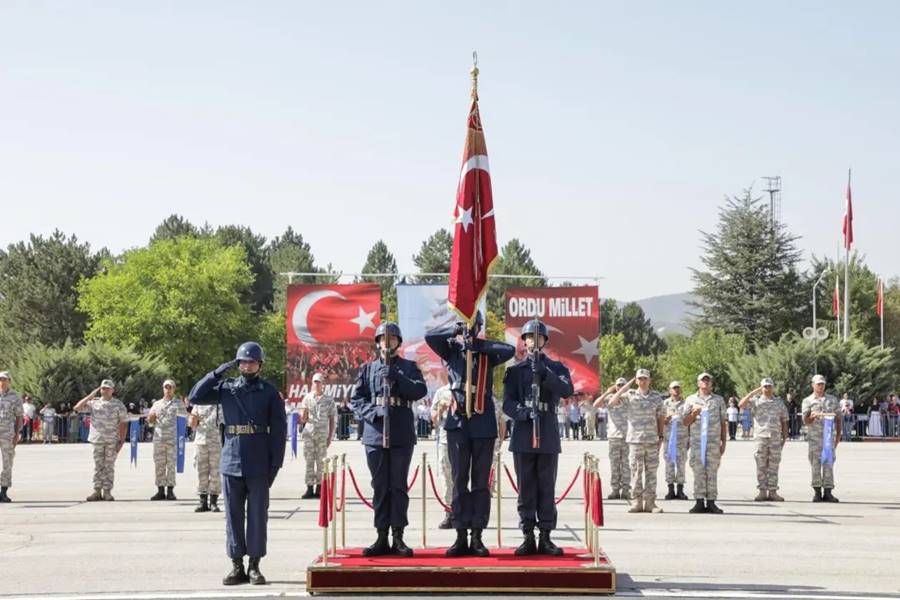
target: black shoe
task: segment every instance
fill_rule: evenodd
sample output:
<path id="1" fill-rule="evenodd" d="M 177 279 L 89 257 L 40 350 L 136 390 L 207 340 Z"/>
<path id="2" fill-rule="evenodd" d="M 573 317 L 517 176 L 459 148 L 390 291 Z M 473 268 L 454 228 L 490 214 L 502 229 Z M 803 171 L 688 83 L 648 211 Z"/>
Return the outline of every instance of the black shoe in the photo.
<path id="1" fill-rule="evenodd" d="M 514 553 L 517 556 L 524 556 L 537 554 L 538 551 L 533 529 L 523 529 L 524 541 L 517 548 Z"/>
<path id="2" fill-rule="evenodd" d="M 814 495 L 812 501 L 814 503 L 823 501 L 822 490 L 820 487 L 814 487 Z"/>
<path id="3" fill-rule="evenodd" d="M 666 500 L 672 500 L 676 498 L 675 490 L 674 488 L 674 484 L 668 484 L 667 489 L 668 487 L 667 495 L 663 498 Z"/>
<path id="4" fill-rule="evenodd" d="M 363 550 L 363 556 L 367 557 L 387 555 L 391 553 L 391 547 L 388 541 L 388 529 L 378 529 L 378 536 L 375 542 L 371 545 Z"/>
<path id="5" fill-rule="evenodd" d="M 149 499 L 152 501 L 156 501 L 165 500 L 166 498 L 165 490 L 164 486 L 158 486 L 158 492 Z"/>
<path id="6" fill-rule="evenodd" d="M 210 509 L 208 503 L 208 498 L 207 494 L 200 494 L 200 504 L 196 507 L 194 512 L 200 513 L 201 512 L 208 512 Z"/>
<path id="7" fill-rule="evenodd" d="M 209 498 L 210 506 L 210 510 L 213 512 L 220 512 L 220 509 L 217 503 L 218 498 L 218 494 L 211 494 Z"/>
<path id="8" fill-rule="evenodd" d="M 165 498 L 166 500 L 171 501 L 177 500 L 176 496 L 174 494 L 174 487 L 168 487 L 167 490 Z"/>
<path id="9" fill-rule="evenodd" d="M 453 527 L 450 513 L 446 513 L 444 520 L 438 525 L 439 529 L 452 529 Z"/>
<path id="10" fill-rule="evenodd" d="M 314 488 L 314 497 L 316 498 L 320 498 L 321 496 L 321 486 L 317 485 Z"/>
<path id="11" fill-rule="evenodd" d="M 676 499 L 681 500 L 686 500 L 690 499 L 684 494 L 684 485 L 682 484 L 677 484 L 676 491 Z"/>
<path id="12" fill-rule="evenodd" d="M 554 556 L 561 556 L 564 551 L 553 543 L 550 538 L 550 530 L 541 530 L 540 532 L 537 546 L 537 550 L 539 554 Z"/>
<path id="13" fill-rule="evenodd" d="M 707 511 L 704 499 L 696 499 L 695 504 L 689 511 L 689 513 L 706 513 Z"/>
<path id="14" fill-rule="evenodd" d="M 0 489 L 0 502 L 7 503 L 12 502 L 10 498 L 8 497 L 7 493 L 8 487 L 3 487 L 1 488 Z"/>
<path id="15" fill-rule="evenodd" d="M 479 557 L 486 557 L 490 555 L 489 551 L 482 541 L 482 529 L 472 529 L 469 547 L 470 554 Z"/>
<path id="16" fill-rule="evenodd" d="M 308 485 L 306 491 L 301 497 L 301 499 L 311 499 L 316 498 L 316 495 L 314 490 L 314 486 L 310 485 Z"/>
<path id="17" fill-rule="evenodd" d="M 707 500 L 706 505 L 706 512 L 716 514 L 723 514 L 723 510 L 717 506 L 714 500 Z"/>
<path id="18" fill-rule="evenodd" d="M 413 557 L 413 550 L 407 546 L 403 540 L 404 527 L 392 527 L 391 534 L 392 532 L 392 544 L 391 549 L 393 554 L 404 557 Z"/>
<path id="19" fill-rule="evenodd" d="M 468 545 L 467 530 L 465 529 L 457 529 L 457 540 L 445 551 L 445 556 L 450 557 L 459 557 L 468 555 L 470 550 Z"/>
<path id="20" fill-rule="evenodd" d="M 826 502 L 838 503 L 840 501 L 832 495 L 832 488 L 824 488 L 823 497 L 822 495 L 822 500 Z"/>
<path id="21" fill-rule="evenodd" d="M 254 585 L 262 585 L 266 583 L 266 579 L 265 578 L 259 569 L 259 565 L 260 557 L 251 557 L 248 562 L 247 575 L 250 583 Z"/>
<path id="22" fill-rule="evenodd" d="M 243 559 L 232 559 L 232 569 L 223 579 L 223 585 L 227 586 L 247 583 L 249 579 L 244 569 L 243 563 Z"/>

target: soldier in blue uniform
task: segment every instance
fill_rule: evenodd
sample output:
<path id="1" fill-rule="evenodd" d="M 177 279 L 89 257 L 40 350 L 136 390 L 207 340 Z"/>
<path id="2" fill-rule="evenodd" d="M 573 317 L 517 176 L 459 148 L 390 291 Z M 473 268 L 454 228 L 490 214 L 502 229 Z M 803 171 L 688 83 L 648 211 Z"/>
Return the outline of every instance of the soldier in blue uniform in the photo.
<path id="1" fill-rule="evenodd" d="M 468 555 L 488 556 L 489 552 L 482 541 L 482 532 L 488 523 L 490 512 L 490 494 L 488 483 L 498 428 L 492 393 L 493 383 L 493 368 L 513 357 L 515 350 L 510 344 L 476 338 L 484 323 L 479 310 L 469 331 L 463 323 L 436 328 L 426 333 L 425 340 L 435 353 L 446 362 L 453 402 L 444 427 L 447 433 L 448 451 L 453 479 L 452 524 L 457 533 L 457 541 L 446 550 L 446 555 L 452 557 Z M 466 350 L 472 350 L 472 365 L 471 384 L 466 379 Z M 471 389 L 473 409 L 470 418 L 467 411 L 465 386 L 468 382 Z M 467 537 L 471 528 L 471 542 Z"/>
<path id="2" fill-rule="evenodd" d="M 224 586 L 242 583 L 265 584 L 265 579 L 259 569 L 260 558 L 266 555 L 267 525 L 270 487 L 283 463 L 287 426 L 283 401 L 273 385 L 259 377 L 264 359 L 263 349 L 256 342 L 246 342 L 239 347 L 234 360 L 223 364 L 197 382 L 189 394 L 189 401 L 196 405 L 221 404 L 224 425 L 224 443 L 220 465 L 226 504 L 226 552 L 232 561 L 233 569 L 223 580 Z M 224 374 L 236 365 L 240 368 L 240 377 L 223 378 Z M 250 556 L 246 573 L 243 562 L 244 555 Z"/>
<path id="3" fill-rule="evenodd" d="M 360 423 L 364 428 L 362 438 L 374 491 L 374 522 L 377 532 L 377 540 L 363 551 L 364 557 L 391 554 L 409 557 L 414 553 L 403 541 L 403 533 L 408 521 L 407 514 L 409 502 L 407 481 L 410 464 L 416 439 L 415 420 L 411 404 L 427 395 L 427 389 L 418 366 L 412 361 L 395 356 L 403 337 L 396 323 L 387 322 L 379 325 L 374 336 L 379 357 L 361 366 L 351 400 L 352 407 Z M 388 543 L 388 529 L 392 534 L 392 544 Z M 385 414 L 390 424 L 385 433 Z"/>
<path id="4" fill-rule="evenodd" d="M 538 553 L 557 556 L 564 552 L 550 540 L 550 533 L 556 527 L 557 515 L 554 496 L 558 461 L 561 446 L 556 414 L 560 398 L 571 396 L 574 391 L 569 370 L 561 363 L 550 359 L 540 351 L 549 340 L 547 326 L 536 318 L 524 324 L 521 335 L 528 353 L 526 358 L 506 370 L 504 381 L 504 411 L 513 421 L 513 429 L 509 447 L 513 454 L 519 492 L 517 507 L 525 540 L 514 552 L 518 557 Z M 534 435 L 535 429 L 532 416 L 537 411 L 539 437 Z M 534 535 L 535 524 L 541 533 L 537 544 Z M 538 385 L 539 393 L 536 399 L 532 392 L 533 384 Z"/>

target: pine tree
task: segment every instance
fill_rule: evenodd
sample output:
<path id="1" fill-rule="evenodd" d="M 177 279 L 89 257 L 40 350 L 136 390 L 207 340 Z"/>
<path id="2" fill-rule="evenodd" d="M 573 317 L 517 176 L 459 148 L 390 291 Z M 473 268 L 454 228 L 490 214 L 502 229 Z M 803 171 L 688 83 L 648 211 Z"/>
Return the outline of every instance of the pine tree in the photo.
<path id="1" fill-rule="evenodd" d="M 505 292 L 508 287 L 546 286 L 546 280 L 532 259 L 530 252 L 519 240 L 514 238 L 503 247 L 491 273 L 496 274 L 535 276 L 524 279 L 490 278 L 487 299 L 489 310 L 501 316 L 505 316 Z"/>
<path id="2" fill-rule="evenodd" d="M 429 273 L 449 273 L 453 243 L 453 237 L 447 230 L 442 228 L 436 232 L 423 242 L 419 252 L 413 256 L 413 261 L 420 272 Z M 427 276 L 418 276 L 417 281 L 421 283 L 443 283 L 447 281 L 447 277 Z"/>
<path id="3" fill-rule="evenodd" d="M 398 270 L 395 258 L 382 240 L 378 240 L 369 251 L 365 262 L 360 273 L 378 273 L 382 274 L 391 273 L 396 274 Z M 364 282 L 374 282 L 380 285 L 382 293 L 382 320 L 396 320 L 397 314 L 396 277 L 368 277 L 364 275 L 358 280 Z"/>

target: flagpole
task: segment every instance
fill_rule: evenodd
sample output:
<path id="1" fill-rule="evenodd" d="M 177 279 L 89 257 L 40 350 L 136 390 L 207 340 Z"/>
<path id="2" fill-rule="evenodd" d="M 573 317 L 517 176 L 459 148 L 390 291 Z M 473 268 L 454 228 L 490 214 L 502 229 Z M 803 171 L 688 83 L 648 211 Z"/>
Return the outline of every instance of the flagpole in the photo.
<path id="1" fill-rule="evenodd" d="M 850 235 L 852 235 L 852 223 L 849 212 L 850 208 L 851 170 L 848 168 L 848 186 L 847 191 L 848 197 L 846 201 L 845 209 L 846 231 L 844 235 L 845 257 L 845 277 L 844 300 L 844 324 L 843 339 L 846 343 L 849 338 L 849 282 L 850 242 Z"/>
<path id="2" fill-rule="evenodd" d="M 879 278 L 877 302 L 879 311 L 880 323 L 880 345 L 881 349 L 884 349 L 884 295 L 883 286 L 884 282 L 883 278 Z"/>

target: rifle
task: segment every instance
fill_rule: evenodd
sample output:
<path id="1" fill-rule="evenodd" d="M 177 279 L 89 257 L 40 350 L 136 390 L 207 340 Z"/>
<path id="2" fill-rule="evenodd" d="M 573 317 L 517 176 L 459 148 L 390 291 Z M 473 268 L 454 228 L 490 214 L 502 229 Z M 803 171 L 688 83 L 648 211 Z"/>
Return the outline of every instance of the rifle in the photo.
<path id="1" fill-rule="evenodd" d="M 537 362 L 541 351 L 535 346 L 532 352 L 532 377 L 531 390 L 532 404 L 531 409 L 532 431 L 532 448 L 536 449 L 541 447 L 541 437 L 540 430 L 541 426 L 540 419 L 541 414 L 539 408 L 541 392 L 540 385 L 540 374 L 537 368 Z"/>
<path id="2" fill-rule="evenodd" d="M 382 380 L 382 393 L 384 405 L 382 448 L 386 449 L 390 449 L 390 414 L 391 386 L 389 378 L 385 376 Z M 390 350 L 388 348 L 380 350 L 385 365 L 390 366 L 391 355 Z"/>

